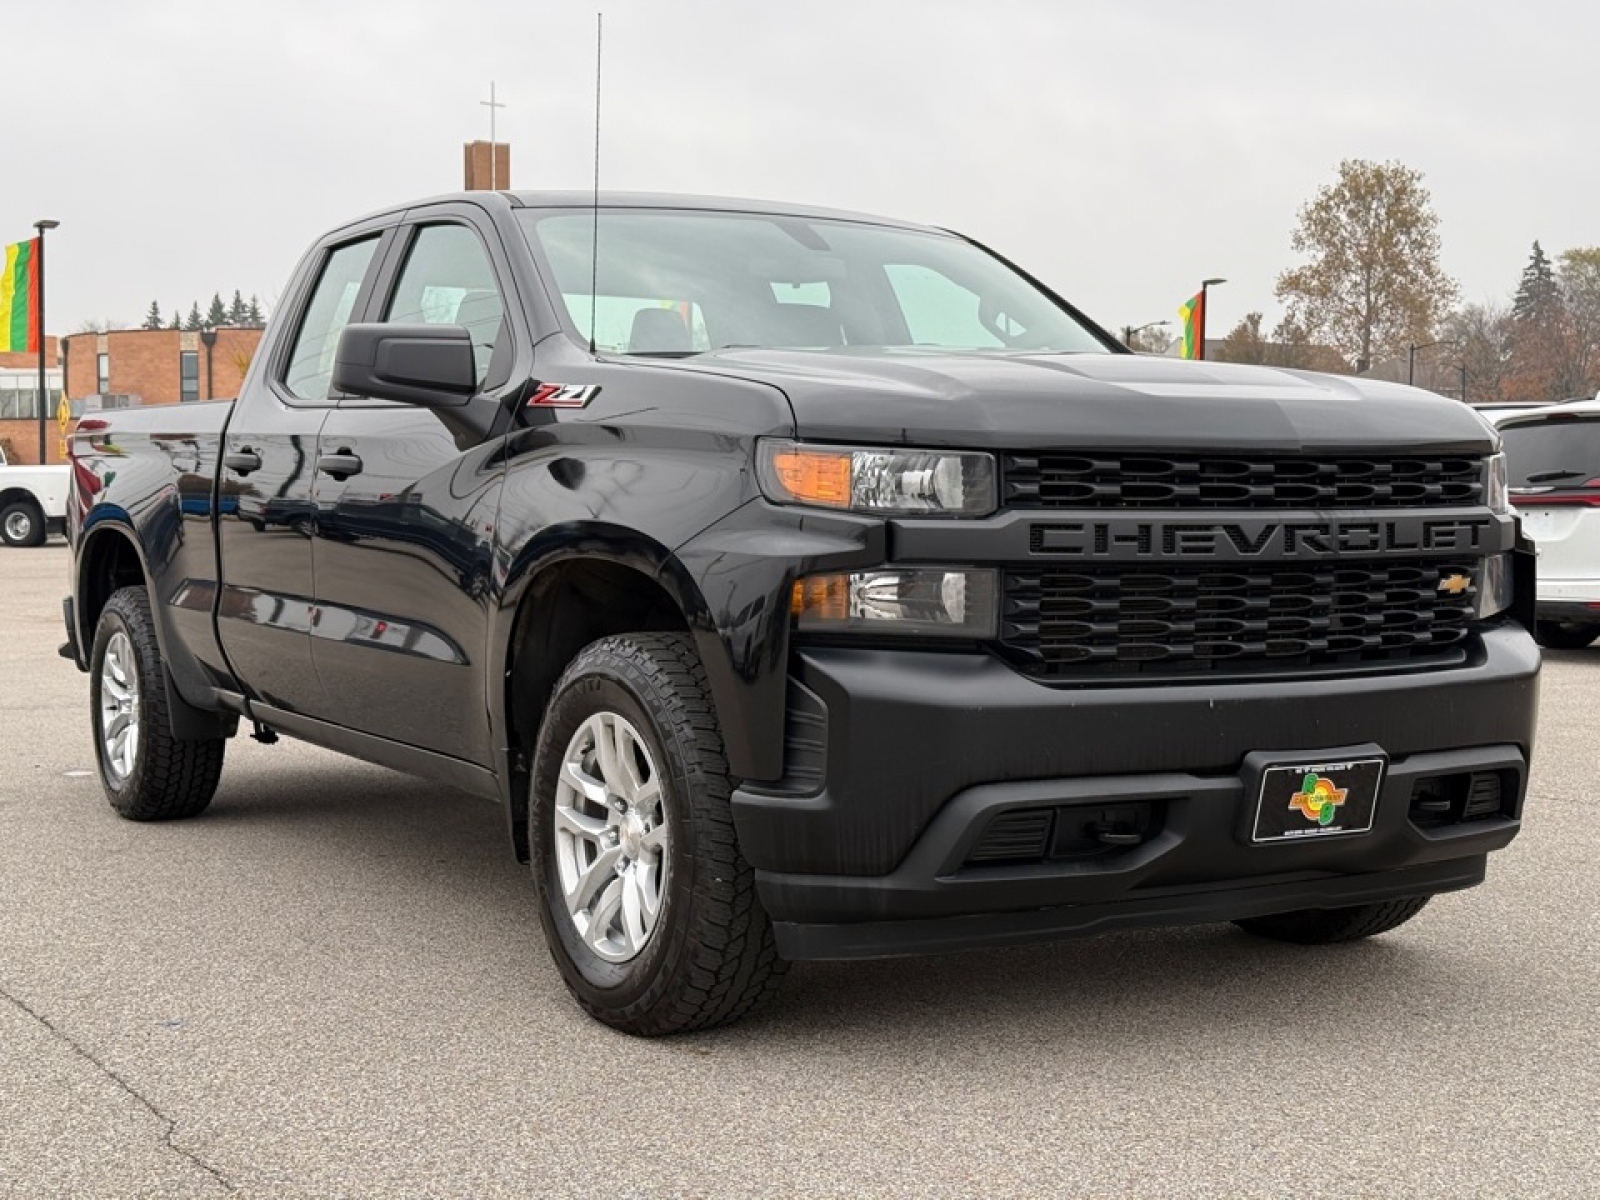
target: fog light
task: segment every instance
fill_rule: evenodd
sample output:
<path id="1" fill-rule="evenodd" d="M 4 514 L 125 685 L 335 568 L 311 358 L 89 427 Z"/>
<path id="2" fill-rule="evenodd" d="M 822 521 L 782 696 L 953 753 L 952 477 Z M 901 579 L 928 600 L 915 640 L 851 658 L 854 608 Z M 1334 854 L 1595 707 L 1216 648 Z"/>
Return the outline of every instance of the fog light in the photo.
<path id="1" fill-rule="evenodd" d="M 995 572 L 982 570 L 889 569 L 811 576 L 795 581 L 790 606 L 800 632 L 881 632 L 911 635 L 982 639 L 996 636 L 997 588 Z"/>

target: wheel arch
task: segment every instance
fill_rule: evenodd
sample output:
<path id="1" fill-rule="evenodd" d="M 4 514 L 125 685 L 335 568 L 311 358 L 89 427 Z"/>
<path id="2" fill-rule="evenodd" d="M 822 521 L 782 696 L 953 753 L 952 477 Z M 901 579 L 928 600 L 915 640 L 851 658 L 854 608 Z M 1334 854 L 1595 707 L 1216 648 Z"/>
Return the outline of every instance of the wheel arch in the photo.
<path id="1" fill-rule="evenodd" d="M 495 645 L 489 660 L 501 673 L 489 682 L 490 714 L 498 756 L 497 768 L 515 850 L 520 859 L 527 859 L 526 806 L 532 756 L 542 718 L 559 678 L 583 647 L 602 637 L 628 632 L 693 631 L 708 624 L 703 598 L 684 573 L 667 569 L 671 552 L 635 532 L 592 528 L 566 530 L 561 543 L 529 556 L 509 576 L 504 589 Z M 596 545 L 628 549 L 594 551 Z"/>
<path id="2" fill-rule="evenodd" d="M 164 657 L 167 653 L 167 637 L 143 552 L 133 528 L 116 517 L 101 517 L 86 528 L 76 547 L 74 569 L 74 613 L 78 643 L 87 661 L 101 613 L 114 592 L 125 586 L 142 586 L 149 593 L 156 634 Z"/>
<path id="3" fill-rule="evenodd" d="M 122 587 L 143 587 L 148 597 L 156 639 L 163 661 L 162 670 L 169 714 L 174 735 L 184 740 L 231 736 L 237 726 L 237 716 L 196 707 L 180 693 L 169 665 L 171 631 L 167 628 L 164 611 L 143 548 L 130 521 L 119 510 L 91 516 L 75 546 L 73 580 L 75 632 L 84 670 L 91 669 L 95 634 L 103 610 L 113 594 Z"/>
<path id="4" fill-rule="evenodd" d="M 31 489 L 18 485 L 13 485 L 0 490 L 0 510 L 14 503 L 20 502 L 29 504 L 43 513 L 43 504 Z"/>

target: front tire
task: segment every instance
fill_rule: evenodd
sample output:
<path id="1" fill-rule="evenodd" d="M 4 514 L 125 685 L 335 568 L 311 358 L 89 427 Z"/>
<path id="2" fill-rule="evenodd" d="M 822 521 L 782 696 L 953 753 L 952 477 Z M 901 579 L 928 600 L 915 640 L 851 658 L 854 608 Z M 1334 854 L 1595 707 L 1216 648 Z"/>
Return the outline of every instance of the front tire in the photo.
<path id="1" fill-rule="evenodd" d="M 1426 906 L 1431 896 L 1414 896 L 1389 901 L 1340 908 L 1303 910 L 1239 920 L 1233 923 L 1248 933 L 1268 939 L 1308 945 L 1334 944 L 1359 940 L 1392 930 L 1414 916 Z"/>
<path id="2" fill-rule="evenodd" d="M 775 991 L 786 965 L 776 954 L 771 925 L 755 893 L 754 872 L 739 853 L 729 802 L 731 784 L 705 676 L 690 637 L 674 633 L 637 633 L 601 639 L 580 652 L 557 684 L 540 732 L 533 768 L 529 818 L 531 861 L 547 943 L 573 997 L 595 1018 L 628 1034 L 655 1036 L 727 1024 L 753 1010 Z"/>
<path id="3" fill-rule="evenodd" d="M 221 737 L 192 740 L 177 739 L 171 731 L 165 678 L 148 597 L 143 587 L 126 587 L 115 592 L 101 613 L 90 658 L 92 719 L 100 777 L 109 803 L 122 817 L 141 822 L 195 817 L 209 805 L 220 778 L 226 741 Z"/>
<path id="4" fill-rule="evenodd" d="M 1560 621 L 1537 621 L 1534 633 L 1535 639 L 1542 647 L 1564 650 L 1574 650 L 1588 647 L 1600 634 L 1600 625 Z"/>
<path id="5" fill-rule="evenodd" d="M 19 500 L 5 506 L 0 512 L 0 538 L 8 545 L 19 547 L 35 547 L 45 543 L 47 531 L 45 518 L 38 506 L 27 500 Z"/>

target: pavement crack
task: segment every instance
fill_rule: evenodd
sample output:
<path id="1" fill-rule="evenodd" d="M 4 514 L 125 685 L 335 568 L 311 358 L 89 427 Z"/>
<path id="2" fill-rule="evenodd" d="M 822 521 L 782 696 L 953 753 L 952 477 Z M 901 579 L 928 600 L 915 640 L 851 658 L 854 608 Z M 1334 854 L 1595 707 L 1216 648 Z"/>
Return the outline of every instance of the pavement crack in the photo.
<path id="1" fill-rule="evenodd" d="M 61 1028 L 1 985 L 0 996 L 45 1029 L 56 1039 L 97 1070 L 165 1126 L 163 1140 L 167 1148 L 211 1176 L 230 1193 L 237 1192 L 237 1187 L 226 1175 L 193 1152 L 177 1144 L 174 1140 L 177 1124 L 121 1075 L 103 1062 Z"/>

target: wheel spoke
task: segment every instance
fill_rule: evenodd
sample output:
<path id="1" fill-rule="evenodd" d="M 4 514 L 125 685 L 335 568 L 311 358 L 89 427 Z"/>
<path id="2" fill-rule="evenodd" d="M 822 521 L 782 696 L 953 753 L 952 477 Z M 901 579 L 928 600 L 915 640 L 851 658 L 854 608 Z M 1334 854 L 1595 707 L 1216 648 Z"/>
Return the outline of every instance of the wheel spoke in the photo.
<path id="1" fill-rule="evenodd" d="M 640 863 L 634 862 L 622 877 L 622 912 L 621 931 L 629 951 L 635 953 L 643 947 L 649 931 L 645 918 Z"/>
<path id="2" fill-rule="evenodd" d="M 626 797 L 631 807 L 638 807 L 640 791 L 644 785 L 637 768 L 638 755 L 635 750 L 644 750 L 632 728 L 619 722 L 617 726 L 617 757 Z"/>
<path id="3" fill-rule="evenodd" d="M 610 884 L 602 891 L 595 904 L 585 933 L 586 939 L 592 947 L 602 952 L 606 951 L 611 928 L 623 903 L 624 885 L 621 877 L 613 876 Z"/>
<path id="4" fill-rule="evenodd" d="M 101 678 L 102 696 L 108 696 L 119 704 L 128 698 L 128 690 L 122 681 L 108 672 Z"/>
<path id="5" fill-rule="evenodd" d="M 585 772 L 579 763 L 569 760 L 563 765 L 563 778 L 570 786 L 579 791 L 588 802 L 603 809 L 609 807 L 607 800 L 607 791 L 605 785 Z"/>
<path id="6" fill-rule="evenodd" d="M 106 737 L 114 738 L 121 734 L 129 724 L 131 719 L 128 713 L 117 710 L 107 726 L 105 733 Z"/>
<path id="7" fill-rule="evenodd" d="M 558 804 L 555 809 L 555 816 L 557 828 L 578 838 L 599 842 L 608 827 L 606 819 L 581 812 L 576 809 Z"/>
<path id="8" fill-rule="evenodd" d="M 669 865 L 669 808 L 658 766 L 640 729 L 614 710 L 600 709 L 585 719 L 569 740 L 557 776 L 557 791 L 549 819 L 553 827 L 555 863 L 566 908 L 576 934 L 600 957 L 613 963 L 627 962 L 646 949 L 661 915 Z"/>
<path id="9" fill-rule="evenodd" d="M 642 813 L 652 822 L 656 820 L 662 801 L 662 790 L 658 779 L 652 778 L 642 784 L 631 802 L 631 806 Z"/>
<path id="10" fill-rule="evenodd" d="M 607 788 L 614 793 L 627 796 L 626 779 L 622 772 L 618 747 L 619 730 L 615 719 L 606 714 L 597 719 L 595 738 L 597 762 Z"/>
<path id="11" fill-rule="evenodd" d="M 616 879 L 615 867 L 622 854 L 620 846 L 613 846 L 602 849 L 590 865 L 581 868 L 577 879 L 566 896 L 569 913 L 578 914 L 588 908 L 608 882 Z"/>

